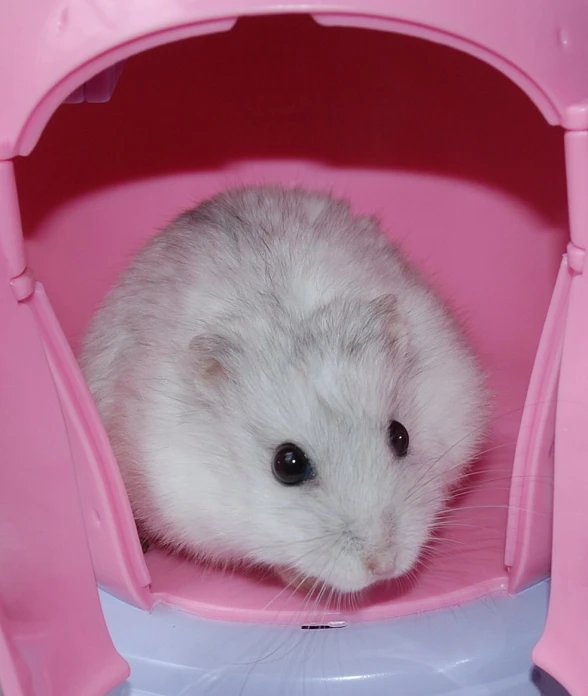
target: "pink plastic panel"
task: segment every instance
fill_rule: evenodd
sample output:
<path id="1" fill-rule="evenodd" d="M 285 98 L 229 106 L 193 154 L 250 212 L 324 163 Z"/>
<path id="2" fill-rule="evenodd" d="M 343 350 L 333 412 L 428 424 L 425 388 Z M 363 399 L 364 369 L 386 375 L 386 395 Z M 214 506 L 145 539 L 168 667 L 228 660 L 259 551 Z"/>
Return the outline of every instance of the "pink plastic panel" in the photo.
<path id="1" fill-rule="evenodd" d="M 28 303 L 17 303 L 7 279 L 6 264 L 0 258 L 0 311 L 2 330 L 0 345 L 0 555 L 0 619 L 2 636 L 0 640 L 0 672 L 6 675 L 5 696 L 36 696 L 40 694 L 58 694 L 62 696 L 100 696 L 125 679 L 128 673 L 127 665 L 113 647 L 102 616 L 81 512 L 76 480 L 62 414 L 32 311 Z"/>
<path id="2" fill-rule="evenodd" d="M 557 435 L 555 449 L 554 520 L 553 533 L 554 537 L 550 604 L 545 631 L 533 654 L 534 661 L 552 675 L 574 696 L 588 696 L 588 683 L 584 669 L 588 639 L 588 556 L 584 551 L 588 546 L 588 526 L 586 522 L 586 502 L 588 494 L 588 468 L 585 463 L 588 450 L 588 371 L 585 366 L 588 353 L 588 276 L 584 274 L 573 277 L 561 373 L 557 417 Z"/>
<path id="3" fill-rule="evenodd" d="M 495 421 L 485 454 L 463 498 L 456 502 L 455 527 L 439 540 L 438 553 L 414 587 L 400 595 L 393 587 L 371 597 L 360 616 L 370 618 L 454 603 L 491 591 L 505 591 L 508 579 L 504 563 L 504 544 L 512 463 L 532 367 L 568 233 L 561 133 L 549 128 L 525 96 L 495 71 L 468 57 L 444 47 L 385 33 L 318 26 L 307 17 L 243 19 L 231 32 L 170 45 L 129 60 L 108 106 L 64 106 L 52 121 L 34 154 L 17 164 L 28 260 L 43 284 L 74 353 L 93 310 L 137 247 L 181 209 L 229 185 L 270 180 L 326 188 L 349 197 L 357 210 L 379 214 L 388 229 L 459 311 L 489 372 L 495 399 Z M 275 582 L 258 583 L 249 578 L 222 578 L 150 551 L 146 560 L 156 596 L 211 616 L 288 621 L 300 606 L 280 593 Z M 120 546 L 111 556 L 114 566 L 127 541 L 119 525 L 108 543 Z M 185 66 L 193 66 L 196 89 L 187 89 L 192 75 Z M 105 480 L 104 500 L 112 495 Z M 102 566 L 105 575 L 119 570 Z M 135 578 L 145 570 L 134 566 Z"/>
<path id="4" fill-rule="evenodd" d="M 104 588 L 141 607 L 147 608 L 152 604 L 148 588 L 150 580 L 142 559 L 142 552 L 122 480 L 119 474 L 109 442 L 103 429 L 95 425 L 99 420 L 95 407 L 76 361 L 56 319 L 42 287 L 38 286 L 34 299 L 31 303 L 41 333 L 66 425 L 73 458 L 76 463 L 78 486 L 83 504 L 82 509 L 95 572 Z"/>
<path id="5" fill-rule="evenodd" d="M 566 319 L 571 275 L 565 256 L 561 265 L 534 366 L 521 423 L 512 475 L 505 556 L 505 563 L 510 571 L 509 590 L 516 592 L 549 575 L 551 560 L 553 512 L 553 465 L 558 382 Z"/>

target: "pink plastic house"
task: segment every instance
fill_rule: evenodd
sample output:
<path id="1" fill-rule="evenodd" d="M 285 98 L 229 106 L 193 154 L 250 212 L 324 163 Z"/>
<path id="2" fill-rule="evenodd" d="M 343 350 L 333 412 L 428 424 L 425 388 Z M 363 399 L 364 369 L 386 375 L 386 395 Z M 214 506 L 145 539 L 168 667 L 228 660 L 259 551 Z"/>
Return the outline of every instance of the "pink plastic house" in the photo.
<path id="1" fill-rule="evenodd" d="M 358 209 L 377 214 L 465 318 L 497 396 L 493 444 L 483 458 L 475 488 L 455 510 L 456 526 L 445 535 L 469 551 L 458 556 L 448 543 L 412 589 L 401 596 L 378 595 L 347 620 L 370 621 L 516 592 L 552 574 L 548 622 L 532 658 L 576 696 L 588 696 L 584 664 L 588 641 L 588 467 L 588 279 L 584 271 L 588 232 L 588 0 L 281 0 L 24 0 L 0 4 L 0 365 L 0 677 L 5 696 L 102 696 L 127 678 L 128 666 L 110 641 L 96 586 L 146 611 L 161 600 L 207 618 L 272 623 L 300 614 L 303 605 L 294 601 L 278 614 L 266 608 L 277 587 L 246 578 L 226 578 L 150 550 L 144 557 L 110 446 L 74 358 L 90 315 L 134 250 L 181 209 L 230 184 L 264 180 L 329 188 L 350 198 Z M 491 530 L 481 543 L 480 528 Z"/>

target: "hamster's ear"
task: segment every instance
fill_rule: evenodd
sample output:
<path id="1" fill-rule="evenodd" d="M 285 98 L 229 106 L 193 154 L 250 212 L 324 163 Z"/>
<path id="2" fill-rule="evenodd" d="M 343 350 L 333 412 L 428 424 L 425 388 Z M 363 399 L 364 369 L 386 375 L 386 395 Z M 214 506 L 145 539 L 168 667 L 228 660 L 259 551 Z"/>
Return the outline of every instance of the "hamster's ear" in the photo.
<path id="1" fill-rule="evenodd" d="M 211 385 L 218 385 L 235 377 L 236 373 L 235 365 L 238 349 L 230 339 L 214 333 L 196 335 L 189 344 L 188 357 L 189 367 L 195 380 L 202 381 Z"/>
<path id="2" fill-rule="evenodd" d="M 382 327 L 397 351 L 406 352 L 408 348 L 409 340 L 409 333 L 408 326 L 405 319 L 400 312 L 396 297 L 390 294 L 385 294 L 374 299 L 369 302 L 369 315 L 377 321 Z"/>

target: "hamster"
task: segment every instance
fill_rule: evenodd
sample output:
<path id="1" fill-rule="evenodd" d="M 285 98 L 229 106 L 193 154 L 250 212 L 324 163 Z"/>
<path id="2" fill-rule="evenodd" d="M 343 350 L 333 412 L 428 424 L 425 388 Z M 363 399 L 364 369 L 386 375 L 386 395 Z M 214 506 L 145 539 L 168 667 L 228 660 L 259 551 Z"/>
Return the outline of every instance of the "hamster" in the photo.
<path id="1" fill-rule="evenodd" d="M 355 216 L 346 201 L 302 189 L 261 186 L 228 190 L 185 212 L 143 247 L 94 315 L 79 360 L 118 461 L 139 530 L 157 544 L 188 553 L 207 563 L 268 565 L 294 585 L 329 588 L 338 593 L 357 592 L 381 580 L 396 578 L 413 569 L 451 490 L 479 450 L 489 404 L 482 369 L 447 308 L 381 230 L 375 218 Z"/>

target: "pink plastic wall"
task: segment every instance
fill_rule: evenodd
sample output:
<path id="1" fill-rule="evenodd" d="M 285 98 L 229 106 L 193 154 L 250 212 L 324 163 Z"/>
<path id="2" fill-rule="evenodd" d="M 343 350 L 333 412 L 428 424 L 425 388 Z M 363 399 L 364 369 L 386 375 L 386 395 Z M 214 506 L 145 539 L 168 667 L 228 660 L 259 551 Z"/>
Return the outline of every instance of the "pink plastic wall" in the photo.
<path id="1" fill-rule="evenodd" d="M 5 696 L 13 696 L 58 693 L 64 696 L 92 696 L 105 693 L 127 677 L 129 668 L 113 647 L 102 616 L 82 517 L 74 466 L 61 412 L 31 302 L 18 302 L 9 283 L 0 283 L 0 313 L 2 329 L 0 344 L 0 421 L 1 425 L 0 516 L 0 675 Z M 73 646 L 88 639 L 89 627 L 91 650 L 71 651 Z M 0 275 L 7 277 L 6 261 L 0 256 Z M 73 657 L 77 665 L 71 670 Z"/>
<path id="2" fill-rule="evenodd" d="M 495 431 L 451 533 L 416 586 L 401 596 L 380 594 L 362 608 L 361 616 L 372 617 L 443 605 L 507 587 L 504 542 L 512 460 L 533 362 L 567 235 L 561 135 L 547 125 L 533 104 L 507 80 L 481 63 L 449 49 L 402 36 L 347 29 L 323 29 L 306 17 L 244 19 L 230 32 L 163 47 L 128 61 L 110 104 L 64 106 L 49 125 L 35 152 L 17 167 L 28 263 L 45 287 L 63 329 L 75 352 L 92 310 L 136 247 L 182 208 L 230 184 L 267 180 L 331 188 L 351 198 L 358 210 L 379 213 L 390 233 L 430 275 L 464 318 L 489 371 L 496 396 Z M 146 557 L 155 595 L 212 616 L 287 620 L 301 608 L 294 599 L 270 612 L 262 611 L 279 587 L 241 579 L 226 581 L 153 552 Z M 112 545 L 99 540 L 105 529 L 89 533 L 98 576 L 106 586 L 143 605 L 149 601 L 141 591 L 149 576 L 117 582 L 112 570 Z M 521 575 L 521 585 L 548 573 L 549 542 L 537 556 L 530 576 L 526 565 Z M 193 65 L 193 81 L 179 66 Z M 544 477 L 542 491 L 552 490 Z"/>

